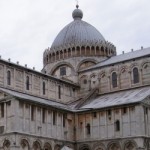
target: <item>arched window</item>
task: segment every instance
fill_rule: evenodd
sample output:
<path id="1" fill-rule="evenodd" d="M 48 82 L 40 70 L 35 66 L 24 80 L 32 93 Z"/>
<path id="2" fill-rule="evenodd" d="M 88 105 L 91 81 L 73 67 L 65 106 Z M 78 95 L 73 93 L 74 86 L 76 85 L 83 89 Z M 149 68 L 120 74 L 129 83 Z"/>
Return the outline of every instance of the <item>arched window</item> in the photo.
<path id="1" fill-rule="evenodd" d="M 36 150 L 40 150 L 41 148 L 40 143 L 36 141 L 33 143 L 33 148 L 31 149 Z"/>
<path id="2" fill-rule="evenodd" d="M 52 148 L 50 144 L 49 143 L 45 143 L 44 146 L 44 150 L 52 150 Z"/>
<path id="3" fill-rule="evenodd" d="M 113 88 L 117 87 L 117 74 L 118 73 L 114 72 L 112 74 L 112 86 Z"/>
<path id="4" fill-rule="evenodd" d="M 43 82 L 43 95 L 45 95 L 45 82 Z"/>
<path id="5" fill-rule="evenodd" d="M 27 76 L 26 79 L 26 90 L 29 90 L 30 83 L 29 80 L 29 76 Z"/>
<path id="6" fill-rule="evenodd" d="M 10 144 L 11 144 L 9 140 L 5 140 L 3 144 L 3 146 L 4 150 L 10 150 Z"/>
<path id="7" fill-rule="evenodd" d="M 133 71 L 133 81 L 134 85 L 135 83 L 139 83 L 139 72 L 137 68 L 134 68 Z"/>
<path id="8" fill-rule="evenodd" d="M 120 121 L 118 119 L 115 123 L 115 129 L 116 131 L 120 131 Z"/>
<path id="9" fill-rule="evenodd" d="M 11 72 L 9 71 L 7 71 L 7 85 L 11 85 Z"/>
<path id="10" fill-rule="evenodd" d="M 29 144 L 27 140 L 23 139 L 22 141 L 21 139 L 21 148 L 19 149 L 24 150 L 28 150 L 29 148 Z"/>
<path id="11" fill-rule="evenodd" d="M 87 129 L 87 135 L 90 135 L 91 133 L 91 128 L 89 122 L 86 127 Z"/>

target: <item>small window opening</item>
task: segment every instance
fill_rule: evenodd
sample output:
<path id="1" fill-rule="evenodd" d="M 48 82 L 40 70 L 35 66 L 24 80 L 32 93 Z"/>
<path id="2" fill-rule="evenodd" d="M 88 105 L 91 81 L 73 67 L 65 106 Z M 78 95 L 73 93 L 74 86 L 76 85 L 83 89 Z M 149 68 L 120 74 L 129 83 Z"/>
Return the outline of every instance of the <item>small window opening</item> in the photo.
<path id="1" fill-rule="evenodd" d="M 57 112 L 53 111 L 53 125 L 56 125 L 56 113 Z"/>
<path id="2" fill-rule="evenodd" d="M 148 108 L 146 106 L 145 111 L 146 116 L 148 113 Z"/>
<path id="3" fill-rule="evenodd" d="M 93 117 L 96 118 L 97 116 L 97 112 L 93 112 Z"/>
<path id="4" fill-rule="evenodd" d="M 111 116 L 111 110 L 109 108 L 108 112 L 108 116 Z"/>
<path id="5" fill-rule="evenodd" d="M 1 105 L 1 116 L 3 119 L 4 115 L 4 103 L 1 103 L 0 107 Z"/>
<path id="6" fill-rule="evenodd" d="M 60 76 L 62 76 L 66 75 L 66 67 L 61 67 L 60 70 Z"/>
<path id="7" fill-rule="evenodd" d="M 91 133 L 91 128 L 89 122 L 86 127 L 87 129 L 87 135 L 90 135 Z"/>
<path id="8" fill-rule="evenodd" d="M 120 121 L 118 119 L 115 123 L 115 129 L 116 131 L 120 131 Z"/>
<path id="9" fill-rule="evenodd" d="M 123 109 L 123 114 L 126 114 L 127 112 L 127 108 L 125 106 Z"/>
<path id="10" fill-rule="evenodd" d="M 9 71 L 7 71 L 7 85 L 11 85 L 11 72 Z"/>
<path id="11" fill-rule="evenodd" d="M 45 95 L 45 82 L 43 82 L 43 95 Z"/>
<path id="12" fill-rule="evenodd" d="M 29 82 L 29 76 L 27 76 L 26 79 L 26 90 L 29 90 L 30 82 L 29 84 L 30 80 Z"/>
<path id="13" fill-rule="evenodd" d="M 31 120 L 34 121 L 35 119 L 35 108 L 32 104 L 31 106 Z"/>
<path id="14" fill-rule="evenodd" d="M 67 126 L 66 125 L 66 114 L 63 114 L 63 127 Z"/>

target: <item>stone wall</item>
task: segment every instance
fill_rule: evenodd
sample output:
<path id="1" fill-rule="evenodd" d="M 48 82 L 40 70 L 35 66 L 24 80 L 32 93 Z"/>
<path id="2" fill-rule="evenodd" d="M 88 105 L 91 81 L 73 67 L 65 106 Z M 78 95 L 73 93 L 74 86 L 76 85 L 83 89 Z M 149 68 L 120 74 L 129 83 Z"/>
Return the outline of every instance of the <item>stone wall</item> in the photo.
<path id="1" fill-rule="evenodd" d="M 80 72 L 79 76 L 79 80 L 81 87 L 80 93 L 83 94 L 85 91 L 85 93 L 92 89 L 96 88 L 99 89 L 99 94 L 107 93 L 116 91 L 128 89 L 141 86 L 150 85 L 150 59 L 148 56 L 147 58 L 143 58 L 129 61 L 123 63 L 119 63 L 112 65 L 101 67 L 94 69 L 88 70 L 84 72 Z M 133 69 L 136 68 L 137 68 L 139 77 L 139 82 L 135 83 L 134 84 Z M 112 75 L 114 73 L 116 73 L 117 77 L 117 86 L 115 87 L 113 87 L 112 82 L 113 82 Z"/>
<path id="2" fill-rule="evenodd" d="M 76 113 L 76 140 L 79 141 L 92 141 L 100 139 L 100 140 L 113 139 L 130 137 L 139 136 L 150 136 L 150 130 L 149 126 L 150 116 L 150 111 L 147 107 L 147 111 L 145 114 L 145 109 L 146 108 L 141 105 L 130 105 L 132 106 L 127 106 L 107 109 L 94 111 L 95 112 L 86 112 L 78 114 L 78 116 Z M 90 125 L 90 128 L 88 128 L 88 125 Z M 118 122 L 120 124 L 117 124 L 117 120 Z"/>
<path id="3" fill-rule="evenodd" d="M 0 86 L 21 92 L 48 99 L 59 101 L 64 103 L 75 99 L 76 95 L 76 86 L 75 86 L 64 81 L 64 82 L 60 80 L 54 79 L 53 78 L 48 76 L 41 73 L 38 73 L 34 71 L 32 71 L 26 68 L 20 67 L 17 66 L 10 63 L 7 64 L 7 63 L 0 62 Z M 10 79 L 8 76 L 8 72 L 10 72 Z M 43 83 L 45 84 L 44 90 L 43 88 Z M 57 90 L 59 90 L 59 86 L 61 87 L 60 91 Z M 29 81 L 27 82 L 27 77 Z M 58 95 L 60 94 L 61 96 Z"/>

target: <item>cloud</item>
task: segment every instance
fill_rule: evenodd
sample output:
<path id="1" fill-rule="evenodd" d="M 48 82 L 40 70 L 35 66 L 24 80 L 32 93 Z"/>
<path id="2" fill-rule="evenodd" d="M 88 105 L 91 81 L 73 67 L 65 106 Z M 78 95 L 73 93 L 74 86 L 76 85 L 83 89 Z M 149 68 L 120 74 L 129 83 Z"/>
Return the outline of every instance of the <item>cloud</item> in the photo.
<path id="1" fill-rule="evenodd" d="M 42 69 L 43 52 L 45 48 L 50 47 L 54 39 L 61 29 L 66 25 L 72 21 L 72 12 L 74 9 L 76 4 L 76 0 L 57 0 L 53 1 L 47 0 L 6 0 L 0 0 L 0 18 L 1 22 L 0 27 L 0 55 L 5 59 L 12 58 L 12 62 L 20 61 L 21 65 L 28 64 L 28 66 L 32 68 L 34 65 L 38 70 Z M 148 19 L 150 18 L 150 10 L 149 12 L 150 0 L 132 0 L 128 1 L 124 0 L 112 0 L 114 1 L 106 0 L 93 0 L 95 1 L 87 0 L 80 0 L 79 4 L 84 13 L 83 19 L 94 26 L 102 33 L 106 40 L 107 40 L 115 44 L 119 54 L 123 51 L 130 51 L 131 48 L 138 49 L 142 46 L 146 47 L 150 46 L 149 44 L 150 22 Z"/>

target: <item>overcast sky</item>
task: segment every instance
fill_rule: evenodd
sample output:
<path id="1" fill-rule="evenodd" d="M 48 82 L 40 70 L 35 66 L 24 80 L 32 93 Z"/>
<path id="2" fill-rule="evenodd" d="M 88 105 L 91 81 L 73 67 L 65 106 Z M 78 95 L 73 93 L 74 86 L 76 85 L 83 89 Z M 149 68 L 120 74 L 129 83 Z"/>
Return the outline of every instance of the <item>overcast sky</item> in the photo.
<path id="1" fill-rule="evenodd" d="M 42 68 L 43 52 L 47 47 L 51 47 L 51 45 L 56 36 L 63 27 L 72 21 L 72 11 L 75 9 L 76 1 L 74 0 L 12 0 L 0 0 L 0 54 L 4 60 L 10 58 L 15 64 L 18 60 L 23 67 L 26 64 L 31 68 L 35 67 L 39 72 Z M 142 45 L 145 48 L 150 46 L 150 0 L 79 0 L 79 4 L 84 14 L 83 20 L 91 24 L 97 28 L 105 38 L 108 41 L 113 43 L 117 48 L 118 55 L 123 51 L 128 52 L 133 48 L 135 50 L 140 49 Z"/>

